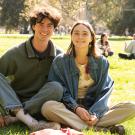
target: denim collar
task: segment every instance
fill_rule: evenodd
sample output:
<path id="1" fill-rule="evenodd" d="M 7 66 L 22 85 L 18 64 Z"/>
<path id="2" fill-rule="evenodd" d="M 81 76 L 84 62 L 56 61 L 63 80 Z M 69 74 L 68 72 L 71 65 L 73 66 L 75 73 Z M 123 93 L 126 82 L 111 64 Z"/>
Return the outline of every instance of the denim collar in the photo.
<path id="1" fill-rule="evenodd" d="M 89 69 L 89 73 L 93 71 L 95 72 L 98 68 L 98 65 L 95 58 L 93 56 L 89 56 L 88 65 L 89 63 L 90 68 Z M 71 73 L 72 75 L 79 74 L 79 70 L 76 65 L 75 61 L 74 56 L 71 55 L 70 58 L 70 67 L 74 70 L 71 70 Z"/>

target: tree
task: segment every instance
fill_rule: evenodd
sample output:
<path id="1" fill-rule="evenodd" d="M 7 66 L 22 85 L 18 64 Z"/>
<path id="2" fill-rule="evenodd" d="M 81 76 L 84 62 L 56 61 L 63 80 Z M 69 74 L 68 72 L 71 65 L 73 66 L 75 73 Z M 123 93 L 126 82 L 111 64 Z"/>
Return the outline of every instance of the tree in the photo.
<path id="1" fill-rule="evenodd" d="M 59 10 L 61 11 L 62 16 L 63 20 L 62 22 L 66 24 L 67 22 L 71 22 L 71 25 L 75 20 L 76 22 L 77 17 L 76 19 L 76 15 L 77 11 L 81 8 L 80 7 L 85 4 L 86 0 L 48 0 L 48 1 L 50 5 L 55 7 Z"/>
<path id="2" fill-rule="evenodd" d="M 135 16 L 135 1 L 133 0 L 126 0 L 126 1 L 125 3 L 122 12 L 123 10 L 121 18 L 117 21 L 113 20 L 115 21 L 113 23 L 114 29 L 112 29 L 113 32 L 117 34 L 124 34 L 126 29 L 128 29 L 131 34 L 135 32 L 135 22 L 134 24 Z M 117 26 L 116 24 L 117 22 Z"/>
<path id="3" fill-rule="evenodd" d="M 121 9 L 123 5 L 123 0 L 87 0 L 86 4 L 87 8 L 87 13 L 88 11 L 87 15 L 89 19 L 92 23 L 97 23 L 97 22 L 106 24 L 106 26 L 110 28 L 113 20 L 116 19 L 118 19 L 119 18 L 121 13 Z"/>
<path id="4" fill-rule="evenodd" d="M 11 32 L 12 29 L 16 29 L 18 26 L 20 18 L 20 14 L 23 10 L 24 6 L 24 0 L 16 0 L 18 1 L 14 0 L 2 0 L 1 3 L 1 8 L 2 6 L 0 20 L 1 20 L 0 23 L 3 27 L 4 25 L 6 29 L 6 33 L 9 32 Z"/>

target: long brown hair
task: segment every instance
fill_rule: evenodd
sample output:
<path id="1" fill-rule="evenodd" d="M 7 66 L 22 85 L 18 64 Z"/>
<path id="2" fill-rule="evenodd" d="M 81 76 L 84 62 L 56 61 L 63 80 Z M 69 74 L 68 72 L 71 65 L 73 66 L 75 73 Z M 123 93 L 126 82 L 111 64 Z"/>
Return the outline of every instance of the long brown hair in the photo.
<path id="1" fill-rule="evenodd" d="M 98 50 L 96 48 L 96 44 L 95 46 L 96 40 L 96 36 L 94 31 L 91 25 L 86 21 L 77 21 L 73 26 L 71 30 L 71 37 L 75 27 L 81 24 L 85 26 L 89 29 L 90 32 L 92 37 L 92 41 L 89 43 L 89 47 L 88 56 L 92 55 L 96 58 L 100 57 L 99 56 Z M 75 58 L 76 56 L 74 45 L 71 39 L 71 42 L 67 50 L 66 54 L 71 55 L 72 54 Z"/>
<path id="2" fill-rule="evenodd" d="M 106 34 L 108 33 L 102 33 L 101 36 L 101 45 L 103 45 L 103 38 L 108 35 Z M 105 41 L 105 45 L 108 45 L 109 44 L 108 41 Z"/>

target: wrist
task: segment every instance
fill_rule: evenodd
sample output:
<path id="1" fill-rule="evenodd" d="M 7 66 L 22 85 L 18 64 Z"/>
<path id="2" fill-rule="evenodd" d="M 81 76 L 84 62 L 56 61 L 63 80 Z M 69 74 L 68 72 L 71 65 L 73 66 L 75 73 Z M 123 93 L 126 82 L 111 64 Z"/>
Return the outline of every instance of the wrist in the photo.
<path id="1" fill-rule="evenodd" d="M 74 113 L 76 113 L 77 108 L 81 106 L 77 104 L 75 108 L 74 109 Z"/>

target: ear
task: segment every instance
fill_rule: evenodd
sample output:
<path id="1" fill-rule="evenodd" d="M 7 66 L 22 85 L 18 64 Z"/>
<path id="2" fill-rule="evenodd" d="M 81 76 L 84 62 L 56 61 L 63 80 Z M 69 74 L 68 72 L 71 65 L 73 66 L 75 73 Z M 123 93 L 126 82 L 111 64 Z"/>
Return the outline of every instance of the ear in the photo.
<path id="1" fill-rule="evenodd" d="M 32 25 L 32 28 L 34 32 L 35 30 L 35 25 Z"/>

